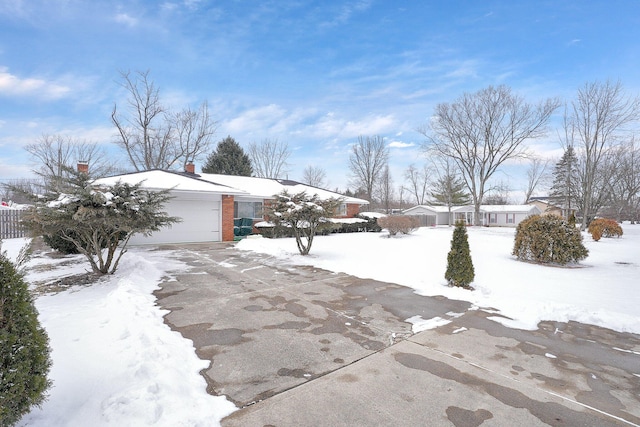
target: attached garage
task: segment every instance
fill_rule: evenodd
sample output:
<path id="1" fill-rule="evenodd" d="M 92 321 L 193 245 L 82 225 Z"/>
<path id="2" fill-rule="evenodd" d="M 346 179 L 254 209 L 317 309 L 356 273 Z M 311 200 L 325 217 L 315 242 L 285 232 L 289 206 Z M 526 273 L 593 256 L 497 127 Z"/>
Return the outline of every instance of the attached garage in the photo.
<path id="1" fill-rule="evenodd" d="M 194 193 L 188 193 L 172 191 L 173 198 L 165 205 L 166 212 L 171 216 L 180 217 L 182 221 L 149 236 L 135 235 L 130 240 L 131 245 L 150 244 L 183 243 L 204 242 L 216 242 L 221 241 L 221 195 L 206 193 L 202 194 Z"/>
<path id="2" fill-rule="evenodd" d="M 140 183 L 141 187 L 151 191 L 162 190 L 168 190 L 172 197 L 164 206 L 164 210 L 170 216 L 177 217 L 182 220 L 169 227 L 162 228 L 151 235 L 146 237 L 138 234 L 131 237 L 129 244 L 133 245 L 219 242 L 225 240 L 233 240 L 233 202 L 234 196 L 245 196 L 246 192 L 229 187 L 200 179 L 198 175 L 159 170 L 152 170 L 99 179 L 94 181 L 94 185 L 113 185 L 118 181 L 132 185 Z"/>

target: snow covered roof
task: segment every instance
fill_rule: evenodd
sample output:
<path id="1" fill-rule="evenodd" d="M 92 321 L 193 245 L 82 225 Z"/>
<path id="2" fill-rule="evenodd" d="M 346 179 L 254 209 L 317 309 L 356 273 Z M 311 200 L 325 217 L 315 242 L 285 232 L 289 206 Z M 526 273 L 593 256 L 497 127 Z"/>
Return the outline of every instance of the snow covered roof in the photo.
<path id="1" fill-rule="evenodd" d="M 435 213 L 445 213 L 449 212 L 449 208 L 446 206 L 421 205 L 416 205 L 416 206 L 404 210 L 404 213 L 410 213 L 416 211 L 427 210 L 431 211 Z"/>
<path id="2" fill-rule="evenodd" d="M 338 193 L 314 187 L 290 180 L 252 177 L 202 173 L 200 175 L 201 179 L 211 182 L 235 188 L 241 190 L 248 195 L 260 198 L 271 198 L 285 190 L 293 194 L 305 191 L 310 195 L 317 194 L 321 199 L 338 198 L 342 198 L 345 203 L 351 203 L 364 205 L 370 203 L 366 200 L 353 197 L 344 196 Z"/>
<path id="3" fill-rule="evenodd" d="M 180 191 L 209 192 L 267 199 L 286 190 L 292 194 L 299 193 L 305 191 L 310 195 L 317 194 L 321 199 L 340 198 L 346 203 L 351 203 L 363 205 L 370 203 L 363 199 L 344 196 L 338 193 L 314 187 L 290 180 L 274 179 L 216 174 L 191 174 L 160 170 L 145 171 L 119 175 L 95 180 L 94 185 L 113 185 L 118 181 L 130 184 L 142 183 L 142 188 L 153 189 L 172 189 Z"/>
<path id="4" fill-rule="evenodd" d="M 139 172 L 119 175 L 98 179 L 93 182 L 96 185 L 113 185 L 118 181 L 132 185 L 142 182 L 141 188 L 162 190 L 167 189 L 172 189 L 180 191 L 207 192 L 240 195 L 245 195 L 244 191 L 224 185 L 214 183 L 200 178 L 196 175 L 192 175 L 162 170 L 151 170 Z"/>
<path id="5" fill-rule="evenodd" d="M 379 218 L 386 217 L 387 215 L 383 213 L 377 212 L 361 212 L 358 214 L 360 217 L 371 218 Z"/>
<path id="6" fill-rule="evenodd" d="M 535 205 L 480 205 L 480 212 L 491 213 L 529 213 L 533 211 L 540 211 Z M 453 212 L 473 212 L 475 206 L 471 205 L 470 205 L 451 208 Z"/>

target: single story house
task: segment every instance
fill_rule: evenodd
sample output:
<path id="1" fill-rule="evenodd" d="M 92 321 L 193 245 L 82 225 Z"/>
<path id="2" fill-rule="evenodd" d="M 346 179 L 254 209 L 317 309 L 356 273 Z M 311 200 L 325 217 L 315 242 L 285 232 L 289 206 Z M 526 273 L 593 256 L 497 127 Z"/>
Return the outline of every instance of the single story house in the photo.
<path id="1" fill-rule="evenodd" d="M 142 182 L 141 187 L 150 190 L 169 190 L 172 197 L 165 205 L 165 211 L 171 216 L 180 217 L 182 221 L 152 234 L 151 236 L 133 235 L 130 241 L 131 245 L 149 244 L 204 242 L 213 242 L 227 240 L 233 240 L 233 217 L 227 217 L 233 208 L 233 201 L 235 196 L 244 194 L 243 191 L 199 179 L 198 177 L 164 170 L 150 170 L 145 171 L 102 178 L 94 181 L 94 185 L 113 185 L 118 181 L 132 185 Z M 230 235 L 224 232 L 230 227 L 231 231 Z"/>
<path id="2" fill-rule="evenodd" d="M 337 193 L 313 187 L 289 180 L 210 174 L 196 174 L 192 165 L 188 165 L 186 172 L 175 172 L 163 170 L 152 170 L 119 175 L 98 179 L 93 183 L 97 185 L 112 185 L 119 181 L 131 184 L 142 182 L 142 187 L 151 190 L 169 190 L 172 198 L 165 206 L 166 212 L 171 216 L 181 217 L 182 221 L 169 228 L 164 228 L 148 237 L 136 235 L 131 238 L 131 244 L 187 243 L 229 241 L 234 241 L 234 219 L 251 218 L 254 223 L 264 219 L 263 208 L 273 196 L 286 190 L 293 194 L 304 191 L 311 195 L 316 194 L 322 198 L 341 198 L 343 202 L 337 217 L 351 217 L 359 212 L 360 206 L 368 204 L 366 200 L 343 196 Z"/>
<path id="3" fill-rule="evenodd" d="M 474 205 L 456 206 L 451 207 L 451 221 L 449 221 L 449 209 L 445 206 L 439 206 L 420 205 L 404 210 L 404 215 L 415 215 L 421 217 L 421 226 L 430 226 L 454 224 L 458 221 L 463 221 L 468 225 L 474 225 L 475 209 Z M 515 227 L 524 219 L 531 215 L 540 214 L 541 210 L 537 207 L 533 205 L 480 205 L 480 224 L 486 226 Z"/>
<path id="4" fill-rule="evenodd" d="M 291 194 L 295 194 L 304 191 L 310 195 L 317 194 L 321 199 L 340 198 L 342 202 L 335 217 L 340 218 L 350 218 L 358 214 L 361 206 L 369 204 L 366 200 L 342 195 L 335 192 L 314 187 L 291 180 L 283 179 L 275 179 L 203 173 L 198 175 L 201 179 L 231 187 L 242 191 L 245 193 L 236 197 L 234 203 L 235 218 L 246 217 L 258 220 L 264 220 L 262 210 L 265 202 L 285 190 Z"/>
<path id="5" fill-rule="evenodd" d="M 454 220 L 449 221 L 450 212 L 448 207 L 444 206 L 418 205 L 403 211 L 403 215 L 409 215 L 418 216 L 420 220 L 420 226 L 432 226 L 453 224 Z"/>
<path id="6" fill-rule="evenodd" d="M 537 207 L 533 205 L 480 205 L 480 224 L 484 226 L 515 227 L 523 220 L 532 215 L 541 214 L 541 210 Z M 474 205 L 468 205 L 453 208 L 454 221 L 462 220 L 468 225 L 474 225 L 475 209 Z"/>

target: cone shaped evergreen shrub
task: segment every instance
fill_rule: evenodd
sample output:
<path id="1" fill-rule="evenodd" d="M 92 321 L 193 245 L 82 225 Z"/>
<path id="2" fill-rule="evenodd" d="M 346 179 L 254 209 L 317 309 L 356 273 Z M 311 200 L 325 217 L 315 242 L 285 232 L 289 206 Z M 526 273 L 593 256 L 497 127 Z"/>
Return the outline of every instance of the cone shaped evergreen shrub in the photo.
<path id="1" fill-rule="evenodd" d="M 9 426 L 14 424 L 34 406 L 40 405 L 45 400 L 45 393 L 50 384 L 47 378 L 50 365 L 48 338 L 44 329 L 40 326 L 35 308 L 26 282 L 10 260 L 0 253 L 0 426 Z"/>
<path id="2" fill-rule="evenodd" d="M 448 282 L 450 286 L 455 286 L 469 288 L 469 284 L 474 280 L 475 274 L 469 247 L 466 227 L 463 222 L 456 222 L 451 245 L 451 249 L 447 257 L 447 269 L 445 274 L 445 278 Z"/>

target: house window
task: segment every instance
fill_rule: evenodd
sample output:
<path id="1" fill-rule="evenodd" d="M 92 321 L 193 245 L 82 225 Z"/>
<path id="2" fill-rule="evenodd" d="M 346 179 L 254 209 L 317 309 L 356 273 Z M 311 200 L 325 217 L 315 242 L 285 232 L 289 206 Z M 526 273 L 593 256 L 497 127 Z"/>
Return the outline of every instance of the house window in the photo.
<path id="1" fill-rule="evenodd" d="M 490 224 L 496 224 L 497 222 L 497 214 L 493 213 L 492 215 L 490 212 L 489 216 L 489 220 Z"/>
<path id="2" fill-rule="evenodd" d="M 263 214 L 263 206 L 262 202 L 250 202 L 234 201 L 234 218 L 244 218 L 261 219 Z"/>
<path id="3" fill-rule="evenodd" d="M 515 222 L 515 214 L 506 214 L 506 220 L 507 224 L 514 224 Z"/>
<path id="4" fill-rule="evenodd" d="M 347 216 L 347 206 L 345 203 L 341 203 L 338 208 L 336 214 L 336 216 Z"/>

